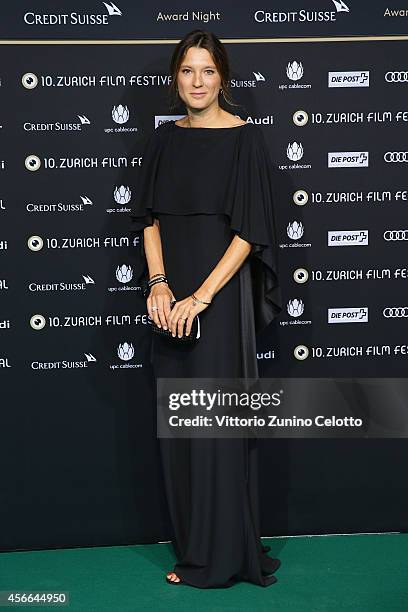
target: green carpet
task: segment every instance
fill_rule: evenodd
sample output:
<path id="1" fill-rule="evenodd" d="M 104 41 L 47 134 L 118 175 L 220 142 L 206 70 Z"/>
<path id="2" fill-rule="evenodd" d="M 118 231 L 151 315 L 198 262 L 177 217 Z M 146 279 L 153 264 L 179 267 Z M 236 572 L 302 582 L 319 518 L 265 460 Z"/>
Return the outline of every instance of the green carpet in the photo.
<path id="1" fill-rule="evenodd" d="M 53 609 L 103 612 L 110 611 L 162 610 L 223 611 L 329 612 L 408 612 L 408 534 L 363 535 L 263 538 L 263 543 L 271 545 L 270 555 L 281 559 L 282 564 L 276 573 L 277 583 L 265 588 L 242 582 L 225 589 L 201 589 L 185 586 L 170 585 L 165 582 L 165 573 L 172 570 L 174 562 L 171 544 L 162 544 L 66 549 L 0 553 L 0 590 L 69 592 L 70 604 Z M 30 606 L 15 606 L 26 610 Z"/>

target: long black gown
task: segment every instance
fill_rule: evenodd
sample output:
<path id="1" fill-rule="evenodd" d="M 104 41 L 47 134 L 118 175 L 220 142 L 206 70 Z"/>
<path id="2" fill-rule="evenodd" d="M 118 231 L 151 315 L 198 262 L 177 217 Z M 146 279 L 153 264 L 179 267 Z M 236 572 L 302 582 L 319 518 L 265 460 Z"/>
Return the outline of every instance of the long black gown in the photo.
<path id="1" fill-rule="evenodd" d="M 170 121 L 159 125 L 150 136 L 144 150 L 143 161 L 132 211 L 132 227 L 136 232 L 153 223 L 153 216 L 159 219 L 165 272 L 176 300 L 184 299 L 198 288 L 218 262 L 236 233 L 252 244 L 252 251 L 241 267 L 215 296 L 211 305 L 200 313 L 201 337 L 195 345 L 185 345 L 156 335 L 152 336 L 151 359 L 155 377 L 258 377 L 256 353 L 256 334 L 267 326 L 281 310 L 281 296 L 278 284 L 274 218 L 269 156 L 261 129 L 250 123 L 230 128 L 184 128 Z M 254 438 L 210 438 L 180 439 L 160 438 L 164 480 L 173 532 L 173 545 L 177 560 L 174 571 L 186 584 L 201 588 L 228 587 L 241 580 L 265 586 L 276 582 L 276 576 L 267 575 L 269 558 L 262 549 L 259 520 L 257 446 Z M 149 274 L 146 266 L 141 275 Z"/>

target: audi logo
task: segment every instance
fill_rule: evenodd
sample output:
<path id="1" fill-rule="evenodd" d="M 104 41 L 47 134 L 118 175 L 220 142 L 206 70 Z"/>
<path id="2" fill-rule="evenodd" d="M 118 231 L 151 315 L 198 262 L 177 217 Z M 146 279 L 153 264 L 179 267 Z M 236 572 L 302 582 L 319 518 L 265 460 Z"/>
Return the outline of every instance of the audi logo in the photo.
<path id="1" fill-rule="evenodd" d="M 404 307 L 388 307 L 383 309 L 383 316 L 386 318 L 404 318 L 408 317 L 408 307 L 406 306 Z"/>
<path id="2" fill-rule="evenodd" d="M 385 74 L 385 80 L 388 82 L 407 82 L 408 80 L 408 72 L 406 71 L 390 71 Z"/>
<path id="3" fill-rule="evenodd" d="M 408 240 L 408 230 L 388 230 L 384 232 L 383 237 L 386 241 L 397 241 Z"/>
<path id="4" fill-rule="evenodd" d="M 384 160 L 389 163 L 392 162 L 407 162 L 408 160 L 408 152 L 399 152 L 393 151 L 395 152 L 386 152 L 384 155 Z"/>

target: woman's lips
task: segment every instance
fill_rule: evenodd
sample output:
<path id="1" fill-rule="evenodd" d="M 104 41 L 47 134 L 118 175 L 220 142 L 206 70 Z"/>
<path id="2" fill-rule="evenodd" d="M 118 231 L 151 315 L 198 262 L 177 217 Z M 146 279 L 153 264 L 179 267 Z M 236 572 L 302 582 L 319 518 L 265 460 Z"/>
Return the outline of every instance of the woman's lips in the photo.
<path id="1" fill-rule="evenodd" d="M 205 92 L 201 92 L 203 93 L 192 93 L 191 95 L 195 97 L 200 97 L 205 95 Z"/>

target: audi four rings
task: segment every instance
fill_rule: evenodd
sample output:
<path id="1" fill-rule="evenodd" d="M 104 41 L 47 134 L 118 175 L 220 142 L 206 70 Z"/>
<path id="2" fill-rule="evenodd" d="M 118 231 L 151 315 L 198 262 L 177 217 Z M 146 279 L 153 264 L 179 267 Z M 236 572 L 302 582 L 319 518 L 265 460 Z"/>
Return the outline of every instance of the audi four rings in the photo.
<path id="1" fill-rule="evenodd" d="M 388 307 L 383 309 L 383 316 L 387 318 L 397 318 L 408 317 L 408 307 Z"/>
<path id="2" fill-rule="evenodd" d="M 385 74 L 385 80 L 388 82 L 408 82 L 408 72 L 406 71 L 390 71 Z"/>
<path id="3" fill-rule="evenodd" d="M 408 240 L 408 230 L 386 230 L 383 234 L 384 239 L 387 241 L 393 241 Z"/>
<path id="4" fill-rule="evenodd" d="M 407 162 L 408 160 L 408 152 L 397 151 L 391 152 L 389 151 L 384 154 L 384 160 L 387 162 Z"/>

